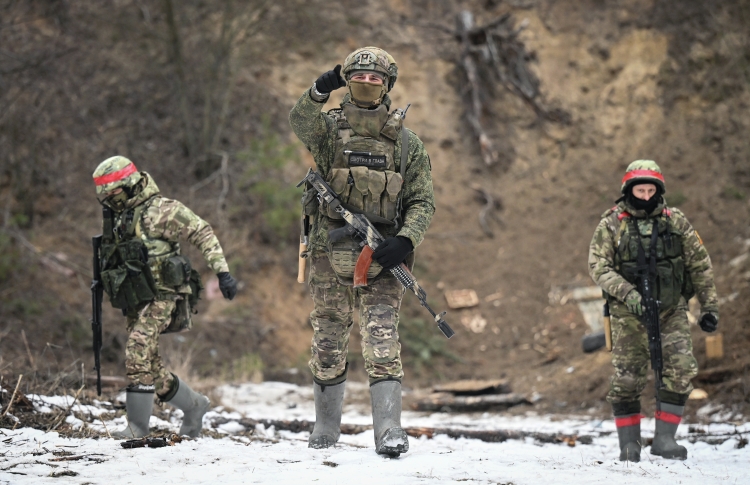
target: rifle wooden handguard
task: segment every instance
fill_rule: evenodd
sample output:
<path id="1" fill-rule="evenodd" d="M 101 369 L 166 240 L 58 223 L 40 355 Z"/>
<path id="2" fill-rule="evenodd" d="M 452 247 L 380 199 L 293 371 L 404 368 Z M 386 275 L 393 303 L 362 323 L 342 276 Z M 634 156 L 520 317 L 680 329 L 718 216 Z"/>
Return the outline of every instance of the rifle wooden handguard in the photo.
<path id="1" fill-rule="evenodd" d="M 307 250 L 307 244 L 300 242 L 299 251 L 298 271 L 298 275 L 297 279 L 298 283 L 304 283 L 305 281 L 306 260 L 308 260 L 304 254 Z"/>
<path id="2" fill-rule="evenodd" d="M 357 260 L 355 267 L 353 281 L 353 287 L 355 288 L 367 286 L 368 282 L 368 272 L 372 263 L 372 255 L 374 251 L 369 246 L 365 245 L 360 254 Z"/>

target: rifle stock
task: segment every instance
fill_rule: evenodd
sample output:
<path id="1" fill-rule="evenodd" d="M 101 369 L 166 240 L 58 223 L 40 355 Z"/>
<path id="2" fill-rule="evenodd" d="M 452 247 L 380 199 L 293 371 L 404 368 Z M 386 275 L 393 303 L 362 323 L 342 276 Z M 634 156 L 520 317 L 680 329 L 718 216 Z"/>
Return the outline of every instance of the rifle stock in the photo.
<path id="1" fill-rule="evenodd" d="M 368 282 L 368 272 L 372 263 L 372 255 L 374 252 L 370 246 L 365 245 L 362 250 L 357 260 L 355 267 L 353 281 L 353 287 L 355 288 L 367 286 Z"/>

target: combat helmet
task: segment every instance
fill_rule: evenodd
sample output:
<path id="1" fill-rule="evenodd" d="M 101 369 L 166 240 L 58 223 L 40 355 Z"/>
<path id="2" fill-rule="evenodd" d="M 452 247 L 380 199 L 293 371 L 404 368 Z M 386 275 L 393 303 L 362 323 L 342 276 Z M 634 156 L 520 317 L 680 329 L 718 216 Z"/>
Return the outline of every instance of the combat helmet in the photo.
<path id="1" fill-rule="evenodd" d="M 375 71 L 385 76 L 387 91 L 391 91 L 395 84 L 398 74 L 398 70 L 396 62 L 394 58 L 384 50 L 377 47 L 370 46 L 357 49 L 348 55 L 344 62 L 341 73 L 344 78 L 348 81 L 352 73 L 356 71 Z"/>
<path id="2" fill-rule="evenodd" d="M 96 195 L 103 196 L 118 188 L 123 188 L 127 192 L 142 180 L 142 176 L 132 161 L 122 156 L 114 156 L 100 163 L 93 174 L 93 178 L 96 188 Z"/>
<path id="3" fill-rule="evenodd" d="M 666 193 L 665 180 L 660 168 L 653 160 L 637 160 L 628 165 L 622 180 L 621 193 L 626 194 L 630 187 L 636 185 L 646 183 L 651 183 L 657 186 L 662 194 Z"/>

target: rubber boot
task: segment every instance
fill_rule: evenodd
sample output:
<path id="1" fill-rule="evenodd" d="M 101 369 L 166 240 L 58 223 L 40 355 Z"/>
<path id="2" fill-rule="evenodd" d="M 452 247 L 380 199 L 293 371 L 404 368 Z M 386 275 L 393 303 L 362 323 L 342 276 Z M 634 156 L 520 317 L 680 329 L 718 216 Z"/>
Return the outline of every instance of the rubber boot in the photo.
<path id="1" fill-rule="evenodd" d="M 615 416 L 615 422 L 617 427 L 620 449 L 620 454 L 619 461 L 639 462 L 641 449 L 641 415 L 639 414 L 624 416 Z"/>
<path id="2" fill-rule="evenodd" d="M 323 385 L 317 382 L 313 382 L 316 417 L 314 428 L 308 440 L 308 448 L 323 449 L 335 446 L 340 436 L 340 428 L 345 385 L 345 381 L 332 385 Z"/>
<path id="3" fill-rule="evenodd" d="M 186 435 L 192 438 L 198 437 L 202 429 L 202 420 L 204 415 L 208 410 L 210 406 L 210 402 L 207 397 L 194 391 L 181 379 L 177 378 L 176 384 L 177 389 L 173 397 L 165 401 L 183 411 L 184 415 L 182 424 L 179 431 L 180 436 Z"/>
<path id="4" fill-rule="evenodd" d="M 409 448 L 408 437 L 400 422 L 402 406 L 401 389 L 401 382 L 393 380 L 377 382 L 370 387 L 372 408 L 374 435 L 377 453 L 397 458 L 401 453 L 406 453 Z"/>
<path id="5" fill-rule="evenodd" d="M 660 403 L 661 410 L 655 413 L 656 422 L 655 427 L 655 433 L 650 453 L 664 458 L 671 459 L 685 460 L 687 457 L 687 448 L 676 443 L 675 436 L 684 411 L 684 406 L 666 403 Z"/>
<path id="6" fill-rule="evenodd" d="M 128 389 L 126 392 L 126 408 L 128 424 L 124 429 L 112 432 L 111 437 L 118 439 L 132 439 L 146 437 L 149 433 L 149 421 L 152 413 L 154 398 L 154 391 L 146 391 L 132 390 Z"/>

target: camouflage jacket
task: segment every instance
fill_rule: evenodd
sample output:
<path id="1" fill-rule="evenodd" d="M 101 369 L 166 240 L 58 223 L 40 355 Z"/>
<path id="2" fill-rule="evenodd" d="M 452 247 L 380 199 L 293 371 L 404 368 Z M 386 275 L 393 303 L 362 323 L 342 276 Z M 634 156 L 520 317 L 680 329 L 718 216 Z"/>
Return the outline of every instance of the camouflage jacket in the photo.
<path id="1" fill-rule="evenodd" d="M 615 255 L 622 227 L 621 215 L 625 211 L 638 221 L 650 217 L 642 210 L 634 210 L 622 200 L 613 208 L 603 213 L 602 218 L 595 231 L 590 246 L 588 263 L 590 276 L 606 293 L 623 302 L 627 294 L 635 288 L 616 270 Z M 718 300 L 710 257 L 698 234 L 681 211 L 670 207 L 670 222 L 675 232 L 682 235 L 682 257 L 685 267 L 691 278 L 696 295 L 701 305 L 702 311 L 718 312 Z M 655 217 L 662 213 L 666 208 L 663 200 L 650 216 Z"/>
<path id="2" fill-rule="evenodd" d="M 402 199 L 404 212 L 403 225 L 398 231 L 391 227 L 385 227 L 381 232 L 384 237 L 401 236 L 409 238 L 415 248 L 422 242 L 435 210 L 430 160 L 423 143 L 418 136 L 409 130 L 409 150 L 402 192 Z M 338 129 L 334 120 L 329 114 L 321 111 L 325 101 L 319 102 L 312 98 L 308 89 L 297 102 L 291 111 L 289 116 L 291 127 L 297 136 L 312 154 L 319 172 L 323 177 L 327 177 L 333 163 Z M 324 249 L 328 241 L 328 233 L 327 216 L 319 211 L 314 216 L 310 237 L 310 249 Z M 394 160 L 401 160 L 401 137 L 399 136 L 395 146 Z M 384 104 L 390 108 L 390 100 L 386 94 Z M 342 107 L 348 100 L 348 94 L 342 102 Z"/>
<path id="3" fill-rule="evenodd" d="M 169 243 L 174 247 L 178 242 L 180 237 L 184 238 L 201 251 L 209 267 L 216 273 L 229 271 L 227 263 L 220 244 L 210 225 L 179 201 L 163 197 L 153 179 L 145 172 L 140 172 L 146 180 L 145 186 L 139 194 L 126 202 L 125 209 L 133 209 L 145 203 L 140 222 L 136 227 L 136 233 L 146 244 L 149 249 L 149 264 L 151 265 L 153 257 L 165 251 L 159 250 L 154 252 L 153 248 L 161 243 Z M 158 268 L 152 268 L 157 275 Z"/>

